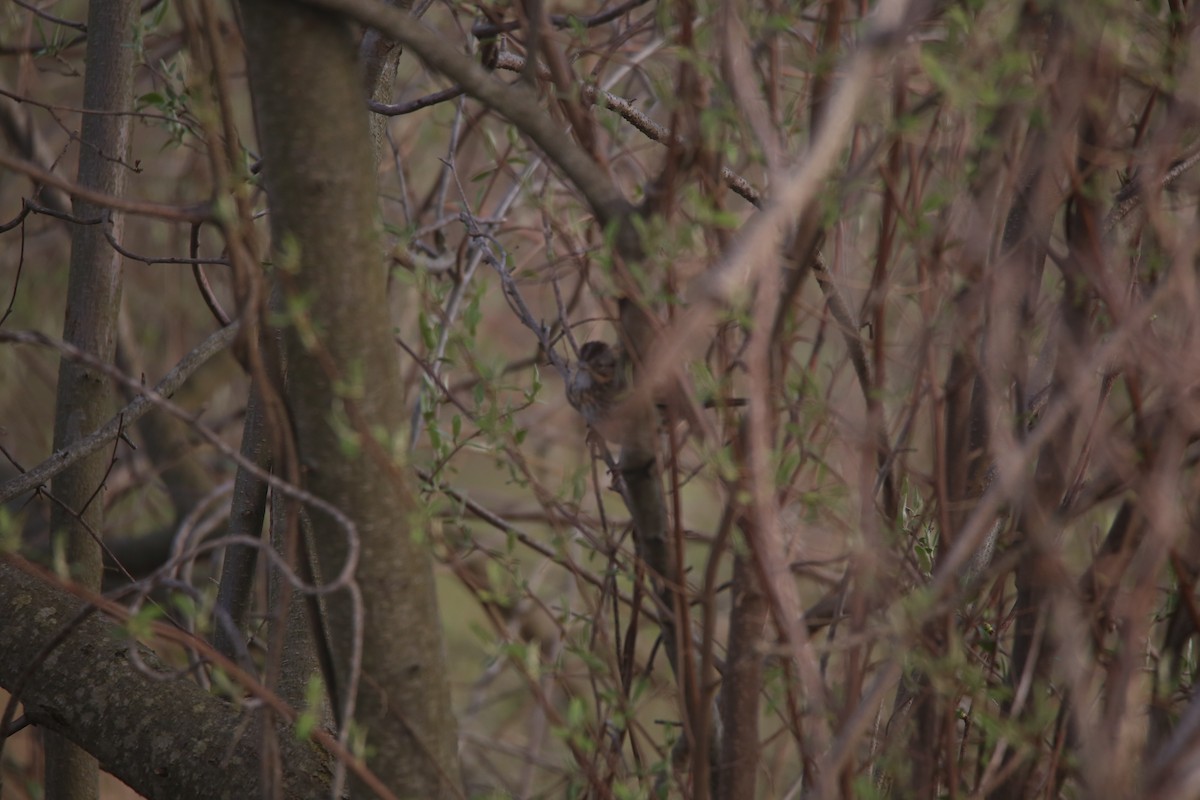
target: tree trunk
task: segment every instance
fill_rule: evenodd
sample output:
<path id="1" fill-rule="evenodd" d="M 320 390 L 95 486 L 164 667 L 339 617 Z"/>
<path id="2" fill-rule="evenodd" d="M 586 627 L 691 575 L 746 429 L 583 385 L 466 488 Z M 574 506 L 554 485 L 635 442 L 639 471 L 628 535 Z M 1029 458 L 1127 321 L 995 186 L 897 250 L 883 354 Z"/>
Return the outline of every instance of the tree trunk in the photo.
<path id="1" fill-rule="evenodd" d="M 402 449 L 404 418 L 399 371 L 386 302 L 386 278 L 378 232 L 374 159 L 370 143 L 360 69 L 349 26 L 336 16 L 273 0 L 246 0 L 241 6 L 276 249 L 277 276 L 287 298 L 288 391 L 307 488 L 350 516 L 360 550 L 355 576 L 366 618 L 357 618 L 349 593 L 341 590 L 327 598 L 328 627 L 332 634 L 337 688 L 349 686 L 355 629 L 363 632 L 362 666 L 354 722 L 366 732 L 369 766 L 393 790 L 406 797 L 456 797 L 461 786 L 431 564 L 410 524 L 416 518 L 405 472 L 393 459 Z M 319 575 L 338 576 L 350 552 L 348 531 L 327 515 L 312 509 Z"/>
<path id="2" fill-rule="evenodd" d="M 145 674 L 129 661 L 128 633 L 95 613 L 74 627 L 43 659 L 43 649 L 77 617 L 84 604 L 24 570 L 10 557 L 0 556 L 0 620 L 0 685 L 18 693 L 29 721 L 59 734 L 96 755 L 103 767 L 149 800 L 206 800 L 261 797 L 258 737 L 246 725 L 245 711 L 205 691 L 187 676 L 175 677 L 148 648 L 138 647 Z M 329 759 L 316 745 L 299 739 L 289 727 L 279 730 L 280 759 L 284 767 L 283 796 L 287 798 L 328 798 Z"/>
<path id="3" fill-rule="evenodd" d="M 121 257 L 108 245 L 101 225 L 74 225 L 63 339 L 106 361 L 112 361 L 122 282 Z M 98 537 L 102 530 L 104 500 L 102 487 L 110 453 L 99 452 L 60 474 L 53 481 L 52 531 L 63 537 L 72 578 L 91 589 L 100 588 L 102 559 Z M 90 3 L 83 107 L 100 111 L 127 111 L 131 105 L 134 50 L 129 41 L 139 5 L 133 0 L 98 0 Z M 63 360 L 59 371 L 53 443 L 56 452 L 97 428 L 112 414 L 113 392 L 109 381 L 85 366 Z M 81 186 L 115 196 L 123 194 L 131 117 L 120 114 L 84 114 L 81 125 L 78 182 Z M 45 787 L 47 800 L 87 800 L 98 796 L 97 760 L 65 740 L 47 733 Z M 77 198 L 73 206 L 76 217 L 91 218 L 106 213 L 100 208 Z M 113 232 L 119 237 L 123 217 L 113 214 Z"/>

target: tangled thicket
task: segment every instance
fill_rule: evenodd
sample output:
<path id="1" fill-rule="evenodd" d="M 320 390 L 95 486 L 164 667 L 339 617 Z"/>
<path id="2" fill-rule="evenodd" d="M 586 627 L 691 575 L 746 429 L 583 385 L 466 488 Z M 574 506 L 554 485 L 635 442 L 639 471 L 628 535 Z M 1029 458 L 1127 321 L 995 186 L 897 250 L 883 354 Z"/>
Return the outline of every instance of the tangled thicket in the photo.
<path id="1" fill-rule="evenodd" d="M 395 332 L 413 427 L 391 435 L 419 479 L 418 526 L 438 563 L 467 791 L 624 798 L 664 790 L 692 797 L 1192 796 L 1200 792 L 1200 708 L 1193 697 L 1200 566 L 1200 389 L 1197 187 L 1200 57 L 1195 2 L 1070 2 L 703 3 L 632 0 L 595 9 L 434 3 L 416 36 L 440 37 L 496 78 L 538 99 L 541 120 L 524 119 L 418 47 L 402 56 L 394 94 L 373 100 Z M 177 204 L 208 191 L 214 113 L 241 138 L 248 186 L 260 164 L 237 68 L 235 109 L 217 103 L 171 13 L 143 23 L 134 194 Z M 120 345 L 167 365 L 212 322 L 182 265 L 146 265 L 188 253 L 187 225 L 158 223 L 130 211 L 124 227 L 132 296 L 172 295 L 138 318 L 166 332 L 153 341 L 127 326 Z M 186 455 L 153 447 L 116 465 L 109 532 L 178 528 L 230 467 L 208 449 Z M 42 106 L 4 106 L 9 120 L 36 119 L 49 148 L 7 125 L 28 166 L 68 142 L 71 77 L 44 72 L 79 58 L 69 38 L 46 49 L 27 11 L 12 7 L 0 31 L 31 37 L 3 72 Z M 46 188 L 4 237 L 0 261 L 20 326 L 58 330 L 34 301 L 59 290 L 27 267 L 31 258 L 62 259 L 65 209 Z M 630 374 L 619 432 L 589 432 L 563 392 L 587 340 L 619 344 Z M 48 386 L 34 381 L 0 397 L 5 453 L 26 466 L 44 456 Z M 206 300 L 239 316 L 246 291 L 215 255 L 205 270 Z M 239 413 L 224 386 L 245 387 L 232 361 L 189 401 Z M 233 18 L 210 22 L 228 64 L 241 64 L 240 41 Z M 212 226 L 192 229 L 191 254 L 228 250 Z M 6 375 L 37 368 L 0 351 Z M 153 545 L 119 539 L 118 558 Z M 360 19 L 362 3 L 329 0 Z M 246 192 L 253 211 L 267 206 L 258 189 Z"/>

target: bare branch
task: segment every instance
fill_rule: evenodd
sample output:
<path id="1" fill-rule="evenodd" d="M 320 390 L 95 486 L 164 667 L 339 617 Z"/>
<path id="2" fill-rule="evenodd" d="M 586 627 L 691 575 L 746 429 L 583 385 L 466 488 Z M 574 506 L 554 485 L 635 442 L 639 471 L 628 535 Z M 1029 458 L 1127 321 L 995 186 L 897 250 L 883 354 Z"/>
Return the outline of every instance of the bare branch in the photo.
<path id="1" fill-rule="evenodd" d="M 211 219 L 208 202 L 181 207 L 115 197 L 87 189 L 47 171 L 32 163 L 0 151 L 0 166 L 4 166 L 29 177 L 39 183 L 60 189 L 73 197 L 81 198 L 97 206 L 170 221 L 185 222 L 207 221 Z"/>
<path id="2" fill-rule="evenodd" d="M 445 40 L 406 13 L 373 0 L 305 0 L 312 5 L 345 14 L 359 22 L 375 28 L 404 45 L 431 67 L 457 82 L 466 93 L 509 120 L 541 148 L 548 159 L 564 172 L 586 198 L 602 225 L 618 224 L 618 241 L 636 249 L 636 234 L 627 223 L 632 207 L 609 176 L 565 134 L 527 86 L 504 84 Z"/>
<path id="3" fill-rule="evenodd" d="M 139 392 L 138 397 L 122 409 L 105 425 L 71 445 L 49 457 L 46 461 L 0 485 L 0 504 L 42 485 L 55 475 L 103 447 L 115 438 L 123 426 L 130 426 L 155 406 L 153 395 L 164 398 L 171 397 L 196 370 L 231 344 L 239 333 L 239 324 L 235 323 L 212 334 L 189 353 L 156 384 L 151 394 Z M 42 334 L 0 331 L 0 342 L 33 343 L 48 345 L 51 341 Z"/>

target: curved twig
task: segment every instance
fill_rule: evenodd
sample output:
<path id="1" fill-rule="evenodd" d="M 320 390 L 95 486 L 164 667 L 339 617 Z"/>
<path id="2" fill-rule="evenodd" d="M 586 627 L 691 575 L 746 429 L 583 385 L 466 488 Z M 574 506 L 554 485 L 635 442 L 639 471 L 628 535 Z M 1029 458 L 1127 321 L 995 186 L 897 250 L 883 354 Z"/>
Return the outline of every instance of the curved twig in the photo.
<path id="1" fill-rule="evenodd" d="M 126 198 L 121 198 L 88 189 L 46 170 L 28 161 L 0 152 L 0 165 L 25 175 L 38 183 L 55 187 L 72 196 L 102 207 L 171 221 L 192 222 L 210 220 L 212 216 L 209 203 L 205 202 L 184 206 L 175 206 Z"/>

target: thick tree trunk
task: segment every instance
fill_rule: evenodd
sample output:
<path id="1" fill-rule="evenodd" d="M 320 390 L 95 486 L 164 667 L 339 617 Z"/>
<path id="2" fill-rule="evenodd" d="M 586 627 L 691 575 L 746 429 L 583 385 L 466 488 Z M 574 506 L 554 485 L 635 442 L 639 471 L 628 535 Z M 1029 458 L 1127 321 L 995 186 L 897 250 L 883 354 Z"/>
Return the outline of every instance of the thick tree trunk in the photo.
<path id="1" fill-rule="evenodd" d="M 241 6 L 276 249 L 277 276 L 288 299 L 288 391 L 307 488 L 351 516 L 361 550 L 354 578 L 362 593 L 365 619 L 356 618 L 348 592 L 336 592 L 326 603 L 335 654 L 336 687 L 348 687 L 355 629 L 363 631 L 362 673 L 356 698 L 355 723 L 366 731 L 369 766 L 399 795 L 428 798 L 456 796 L 460 785 L 456 745 L 430 559 L 410 526 L 414 515 L 404 473 L 393 460 L 404 423 L 399 371 L 386 302 L 386 280 L 377 227 L 376 189 L 361 74 L 349 26 L 335 16 L 285 2 L 246 0 Z M 312 511 L 320 575 L 338 576 L 350 551 L 347 531 L 326 515 Z"/>
<path id="2" fill-rule="evenodd" d="M 63 339 L 108 362 L 113 358 L 122 282 L 121 258 L 107 243 L 102 225 L 74 225 Z M 92 589 L 100 588 L 102 559 L 98 538 L 102 529 L 104 497 L 102 487 L 109 453 L 100 452 L 80 462 L 55 478 L 51 487 L 55 498 L 51 521 L 55 535 L 65 535 L 65 547 L 73 578 Z M 129 41 L 139 5 L 133 0 L 96 0 L 89 5 L 88 36 L 83 108 L 104 111 L 127 111 L 131 105 L 134 50 Z M 60 363 L 53 444 L 56 452 L 99 427 L 112 413 L 113 395 L 110 381 L 84 366 L 64 360 Z M 117 197 L 123 193 L 131 118 L 120 114 L 84 114 L 81 126 L 78 184 Z M 98 771 L 95 759 L 52 733 L 46 737 L 45 789 L 48 800 L 87 800 L 98 796 Z M 80 218 L 98 217 L 104 210 L 76 199 L 73 212 Z M 114 214 L 113 227 L 119 238 L 122 217 Z"/>
<path id="3" fill-rule="evenodd" d="M 146 675 L 128 660 L 128 634 L 96 612 L 77 626 L 39 662 L 43 650 L 77 615 L 84 605 L 0 556 L 0 620 L 0 686 L 18 691 L 29 720 L 70 740 L 96 756 L 103 767 L 150 800 L 213 800 L 217 798 L 252 798 L 261 796 L 258 738 L 246 725 L 245 712 L 198 687 L 189 677 L 168 677 L 169 670 L 151 652 L 139 646 L 139 655 L 148 668 Z M 330 760 L 314 743 L 299 740 L 289 728 L 278 735 L 286 798 L 328 798 Z"/>

